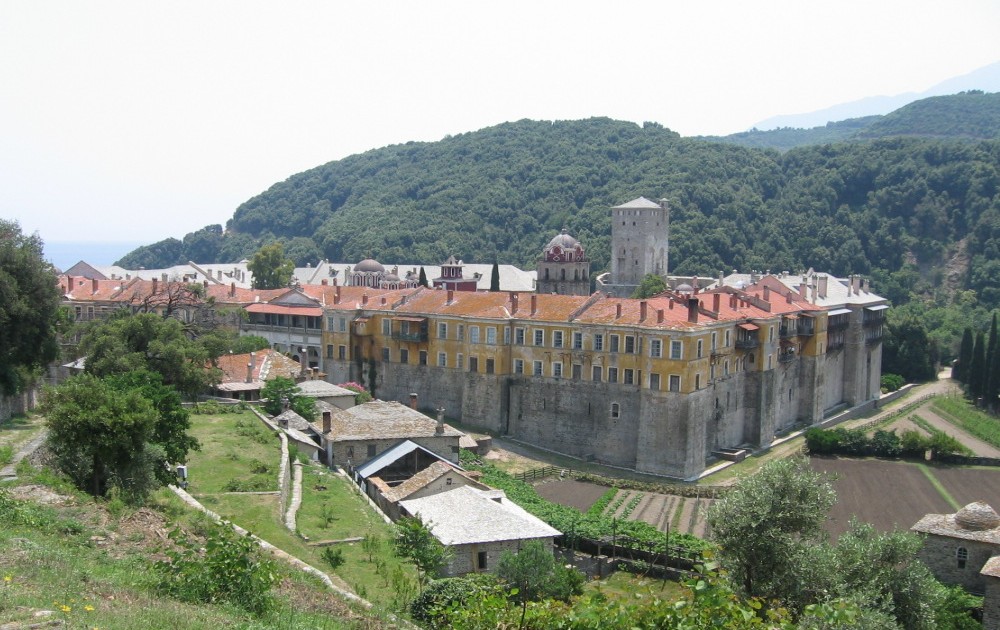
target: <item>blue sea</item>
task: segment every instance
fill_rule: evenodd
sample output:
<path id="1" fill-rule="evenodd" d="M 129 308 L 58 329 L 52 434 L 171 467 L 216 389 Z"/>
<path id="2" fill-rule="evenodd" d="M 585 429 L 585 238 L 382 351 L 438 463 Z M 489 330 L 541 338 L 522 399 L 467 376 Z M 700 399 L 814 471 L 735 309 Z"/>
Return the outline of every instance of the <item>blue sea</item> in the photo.
<path id="1" fill-rule="evenodd" d="M 147 243 L 130 241 L 103 242 L 87 241 L 82 242 L 64 241 L 44 241 L 44 257 L 60 270 L 66 270 L 82 260 L 94 266 L 104 266 L 111 265 L 131 251 Z"/>

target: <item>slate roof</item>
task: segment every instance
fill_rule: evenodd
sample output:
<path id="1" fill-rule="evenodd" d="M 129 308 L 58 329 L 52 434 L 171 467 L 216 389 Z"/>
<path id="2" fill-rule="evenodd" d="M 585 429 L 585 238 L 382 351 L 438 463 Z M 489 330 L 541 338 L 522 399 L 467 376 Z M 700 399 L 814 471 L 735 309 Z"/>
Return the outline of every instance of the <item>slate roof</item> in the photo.
<path id="1" fill-rule="evenodd" d="M 989 506 L 982 502 L 974 502 L 964 507 L 954 514 L 927 514 L 911 527 L 912 531 L 948 537 L 1000 545 L 1000 529 L 996 512 Z"/>
<path id="2" fill-rule="evenodd" d="M 362 478 L 366 478 L 371 477 L 401 458 L 416 450 L 421 450 L 429 456 L 438 460 L 445 461 L 439 455 L 409 440 L 404 440 L 383 452 L 356 469 L 357 474 Z"/>
<path id="3" fill-rule="evenodd" d="M 611 209 L 659 209 L 661 205 L 644 197 L 640 197 L 615 207 Z"/>
<path id="4" fill-rule="evenodd" d="M 355 392 L 346 389 L 322 380 L 307 380 L 298 383 L 299 390 L 302 395 L 315 398 L 348 396 L 354 398 Z"/>
<path id="5" fill-rule="evenodd" d="M 449 474 L 463 477 L 471 484 L 485 488 L 480 482 L 474 480 L 467 476 L 455 465 L 443 460 L 438 460 L 400 484 L 387 490 L 383 493 L 387 500 L 394 502 L 404 499 L 420 490 L 441 477 Z"/>
<path id="6" fill-rule="evenodd" d="M 336 442 L 383 439 L 408 439 L 418 437 L 436 437 L 437 421 L 398 402 L 375 400 L 334 413 L 331 419 L 331 431 L 327 433 L 328 440 Z M 460 437 L 463 433 L 445 424 L 442 436 L 449 437 Z"/>
<path id="7" fill-rule="evenodd" d="M 400 501 L 399 505 L 410 514 L 419 515 L 439 541 L 446 545 L 456 545 L 554 537 L 562 533 L 524 510 L 508 499 L 499 491 L 482 491 L 466 486 L 462 486 L 455 489 L 425 497 Z"/>

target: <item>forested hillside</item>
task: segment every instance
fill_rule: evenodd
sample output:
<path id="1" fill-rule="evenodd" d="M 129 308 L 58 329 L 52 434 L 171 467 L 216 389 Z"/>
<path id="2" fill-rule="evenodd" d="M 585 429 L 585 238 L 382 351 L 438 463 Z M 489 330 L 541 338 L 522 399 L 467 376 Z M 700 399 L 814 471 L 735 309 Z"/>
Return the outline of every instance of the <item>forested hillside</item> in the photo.
<path id="1" fill-rule="evenodd" d="M 544 243 L 563 226 L 584 242 L 597 273 L 609 265 L 610 207 L 640 196 L 671 200 L 671 273 L 706 275 L 729 269 L 794 270 L 812 267 L 841 275 L 860 273 L 872 276 L 875 288 L 901 306 L 917 295 L 927 308 L 946 306 L 961 298 L 966 317 L 978 318 L 1000 301 L 1000 141 L 897 137 L 797 148 L 784 153 L 683 138 L 659 125 L 592 119 L 554 122 L 518 121 L 427 143 L 405 143 L 356 155 L 295 175 L 240 205 L 224 231 L 219 225 L 135 251 L 120 262 L 127 266 L 161 267 L 191 260 L 210 263 L 248 257 L 263 243 L 279 239 L 299 265 L 322 258 L 351 262 L 370 256 L 386 261 L 437 263 L 453 253 L 472 263 L 497 260 L 531 268 Z M 977 128 L 975 123 L 935 119 L 917 102 L 907 107 L 949 133 Z M 970 93 L 950 102 L 991 115 L 994 100 Z M 902 124 L 887 116 L 877 123 L 903 132 Z M 958 331 L 944 333 L 946 345 L 957 344 Z"/>

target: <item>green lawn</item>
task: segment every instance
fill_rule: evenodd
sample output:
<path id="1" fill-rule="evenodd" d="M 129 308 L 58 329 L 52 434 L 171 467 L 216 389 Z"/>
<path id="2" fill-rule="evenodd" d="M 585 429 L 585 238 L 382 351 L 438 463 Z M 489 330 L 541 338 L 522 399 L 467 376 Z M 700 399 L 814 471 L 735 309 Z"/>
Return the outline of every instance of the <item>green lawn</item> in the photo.
<path id="1" fill-rule="evenodd" d="M 188 460 L 189 492 L 194 496 L 238 490 L 277 491 L 280 444 L 278 437 L 270 433 L 251 412 L 235 414 L 206 415 L 192 414 L 191 419 L 192 428 L 191 432 L 201 445 L 201 450 L 190 452 Z"/>

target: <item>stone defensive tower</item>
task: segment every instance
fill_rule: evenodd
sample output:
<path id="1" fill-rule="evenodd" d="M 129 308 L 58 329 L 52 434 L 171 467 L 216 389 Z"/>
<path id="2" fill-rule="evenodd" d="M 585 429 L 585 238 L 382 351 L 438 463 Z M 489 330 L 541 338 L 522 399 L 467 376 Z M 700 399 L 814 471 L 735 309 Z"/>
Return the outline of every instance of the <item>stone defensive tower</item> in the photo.
<path id="1" fill-rule="evenodd" d="M 608 285 L 617 294 L 626 296 L 639 285 L 645 274 L 668 275 L 669 227 L 669 209 L 666 198 L 657 203 L 641 197 L 611 209 L 612 235 L 612 246 L 611 269 Z"/>

